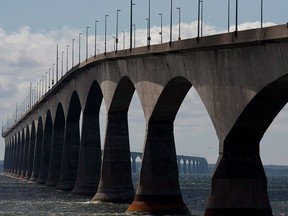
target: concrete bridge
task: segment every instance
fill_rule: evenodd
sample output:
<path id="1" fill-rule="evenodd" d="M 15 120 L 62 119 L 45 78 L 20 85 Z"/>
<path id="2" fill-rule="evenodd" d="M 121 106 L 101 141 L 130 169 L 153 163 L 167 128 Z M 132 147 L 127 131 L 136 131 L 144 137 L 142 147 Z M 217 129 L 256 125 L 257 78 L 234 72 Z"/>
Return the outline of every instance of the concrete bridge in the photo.
<path id="1" fill-rule="evenodd" d="M 187 208 L 183 200 L 179 186 L 177 162 L 174 139 L 173 123 L 178 110 L 189 89 L 194 86 L 202 100 L 211 118 L 219 140 L 219 157 L 212 179 L 211 192 L 204 215 L 272 215 L 267 189 L 267 181 L 259 153 L 260 141 L 269 125 L 288 101 L 288 33 L 287 24 L 273 27 L 210 36 L 139 48 L 108 53 L 89 58 L 72 69 L 43 96 L 37 100 L 17 122 L 11 124 L 11 120 L 4 126 L 2 134 L 6 141 L 5 172 L 64 190 L 70 190 L 74 193 L 91 193 L 98 189 L 93 200 L 113 202 L 132 202 L 128 211 L 168 212 L 187 213 Z M 146 131 L 139 184 L 135 195 L 131 179 L 129 140 L 127 114 L 132 96 L 136 90 L 139 97 L 146 121 Z M 107 122 L 103 158 L 101 163 L 99 124 L 99 110 L 103 98 L 105 103 L 107 112 Z M 79 121 L 81 110 L 83 114 L 82 136 L 80 140 Z"/>

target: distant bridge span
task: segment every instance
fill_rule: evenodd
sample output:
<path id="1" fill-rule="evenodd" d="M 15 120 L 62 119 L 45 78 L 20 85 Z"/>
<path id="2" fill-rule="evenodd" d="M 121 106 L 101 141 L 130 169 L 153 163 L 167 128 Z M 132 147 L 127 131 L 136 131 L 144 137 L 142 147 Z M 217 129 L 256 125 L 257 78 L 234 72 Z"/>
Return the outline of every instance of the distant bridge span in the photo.
<path id="1" fill-rule="evenodd" d="M 214 125 L 219 141 L 219 156 L 212 180 L 212 188 L 205 215 L 234 215 L 239 212 L 243 215 L 272 215 L 267 189 L 267 181 L 259 153 L 259 143 L 269 125 L 288 101 L 288 33 L 287 24 L 273 27 L 250 30 L 235 33 L 229 33 L 150 46 L 104 54 L 90 58 L 72 69 L 43 96 L 19 119 L 15 123 L 12 118 L 4 125 L 2 134 L 6 141 L 5 164 L 5 172 L 19 176 L 48 185 L 52 185 L 62 190 L 71 190 L 75 193 L 88 193 L 97 190 L 94 200 L 117 202 L 128 202 L 134 200 L 128 211 L 181 210 L 186 208 L 179 188 L 177 162 L 174 139 L 174 119 L 183 100 L 190 88 L 194 86 L 205 106 Z M 127 114 L 131 99 L 135 91 L 138 95 L 143 109 L 146 122 L 146 135 L 138 188 L 135 197 L 131 177 L 130 154 Z M 107 121 L 103 160 L 101 164 L 99 124 L 99 110 L 103 98 L 106 106 Z M 79 133 L 79 118 L 83 110 L 82 139 Z"/>

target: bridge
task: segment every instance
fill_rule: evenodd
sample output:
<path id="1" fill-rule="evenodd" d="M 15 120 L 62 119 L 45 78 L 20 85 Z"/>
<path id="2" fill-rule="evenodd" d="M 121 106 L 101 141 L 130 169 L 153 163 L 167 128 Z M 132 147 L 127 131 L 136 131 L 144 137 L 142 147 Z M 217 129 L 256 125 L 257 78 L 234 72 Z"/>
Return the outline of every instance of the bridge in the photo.
<path id="1" fill-rule="evenodd" d="M 22 177 L 55 187 L 60 190 L 70 190 L 74 193 L 89 193 L 98 188 L 93 200 L 121 203 L 126 202 L 131 203 L 127 211 L 168 212 L 187 213 L 188 209 L 183 201 L 178 180 L 178 169 L 174 137 L 174 119 L 183 100 L 190 88 L 194 86 L 205 106 L 212 121 L 219 140 L 219 156 L 212 179 L 211 191 L 204 215 L 272 215 L 267 188 L 267 181 L 259 151 L 261 138 L 273 120 L 288 101 L 288 29 L 286 24 L 277 26 L 196 38 L 102 54 L 90 58 L 74 67 L 44 94 L 40 96 L 32 103 L 28 103 L 26 111 L 23 115 L 16 113 L 16 122 L 12 117 L 3 127 L 2 134 L 6 142 L 5 163 L 5 173 Z M 146 122 L 146 130 L 139 183 L 135 194 L 131 179 L 131 165 L 127 114 L 132 96 L 136 90 L 142 106 Z M 102 161 L 101 156 L 99 126 L 99 110 L 103 98 L 107 113 L 106 133 Z M 79 121 L 81 110 L 83 114 L 82 134 L 80 140 Z"/>

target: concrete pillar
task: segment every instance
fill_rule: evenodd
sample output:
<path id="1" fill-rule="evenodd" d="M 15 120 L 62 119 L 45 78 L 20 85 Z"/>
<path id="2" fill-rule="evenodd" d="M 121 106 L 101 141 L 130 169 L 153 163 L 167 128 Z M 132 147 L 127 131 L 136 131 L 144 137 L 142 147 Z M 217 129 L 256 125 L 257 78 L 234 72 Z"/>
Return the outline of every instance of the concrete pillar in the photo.
<path id="1" fill-rule="evenodd" d="M 29 180 L 31 178 L 33 166 L 33 161 L 35 146 L 36 139 L 35 134 L 35 128 L 34 123 L 32 126 L 31 135 L 29 143 L 28 154 L 27 163 L 27 167 L 25 177 L 26 180 Z"/>
<path id="2" fill-rule="evenodd" d="M 22 130 L 20 137 L 19 148 L 19 152 L 17 162 L 18 162 L 17 165 L 17 173 L 16 173 L 15 177 L 19 178 L 21 175 L 22 168 L 23 164 L 24 146 L 24 131 Z"/>
<path id="3" fill-rule="evenodd" d="M 50 115 L 47 115 L 50 117 L 46 117 L 46 121 L 44 133 L 43 138 L 40 164 L 39 175 L 37 182 L 37 183 L 44 184 L 45 184 L 46 181 L 48 176 L 50 159 L 51 151 L 52 132 L 52 124 Z"/>
<path id="4" fill-rule="evenodd" d="M 102 201 L 120 203 L 128 203 L 132 201 L 134 196 L 134 190 L 132 181 L 131 176 L 131 166 L 130 151 L 128 131 L 127 112 L 120 113 L 108 113 L 106 134 L 103 157 L 102 168 L 101 173 L 101 177 L 97 192 L 92 201 Z"/>
<path id="5" fill-rule="evenodd" d="M 187 162 L 185 158 L 183 161 L 183 173 L 186 174 L 187 174 L 187 163 L 186 165 Z"/>
<path id="6" fill-rule="evenodd" d="M 64 130 L 65 125 L 65 121 L 63 118 L 64 122 L 63 123 L 55 126 L 54 127 L 52 134 L 52 138 L 51 151 L 49 169 L 47 180 L 45 183 L 46 186 L 56 186 L 59 182 L 61 167 L 62 158 L 64 141 L 64 137 L 65 129 Z M 56 117 L 56 122 L 57 120 L 57 115 Z M 58 118 L 60 118 L 59 115 Z"/>
<path id="7" fill-rule="evenodd" d="M 4 159 L 3 172 L 6 173 L 8 168 L 8 164 L 9 158 L 8 159 L 9 145 L 9 141 L 7 137 L 5 140 L 5 144 Z"/>
<path id="8" fill-rule="evenodd" d="M 60 176 L 59 182 L 56 188 L 56 189 L 63 190 L 72 190 L 74 187 L 77 176 L 78 161 L 79 155 L 80 140 L 79 125 L 79 118 L 76 119 L 72 119 L 66 122 L 65 136 L 64 141 L 64 145 L 63 149 L 62 160 Z"/>
<path id="9" fill-rule="evenodd" d="M 193 174 L 196 174 L 196 162 L 197 161 L 193 160 Z"/>
<path id="10" fill-rule="evenodd" d="M 28 152 L 29 145 L 30 139 L 30 134 L 28 126 L 25 131 L 24 142 L 23 160 L 22 162 L 23 166 L 22 167 L 21 174 L 20 178 L 23 179 L 25 178 L 27 168 Z"/>
<path id="11" fill-rule="evenodd" d="M 173 213 L 178 214 L 186 214 L 190 212 L 183 201 L 180 189 L 176 154 L 173 130 L 173 121 L 169 122 L 150 122 L 146 134 L 146 142 L 143 156 L 139 183 L 134 201 L 129 207 L 127 211 L 138 212 L 148 212 L 152 214 L 169 214 Z"/>
<path id="12" fill-rule="evenodd" d="M 272 216 L 272 212 L 267 191 L 267 181 L 262 163 L 259 155 L 259 151 L 253 152 L 254 151 L 244 151 L 228 151 L 220 155 L 217 163 L 215 172 L 212 178 L 212 190 L 209 198 L 207 207 L 205 212 L 205 216 L 247 215 L 251 215 Z"/>
<path id="13" fill-rule="evenodd" d="M 77 194 L 85 194 L 94 195 L 97 191 L 98 186 L 100 177 L 101 167 L 101 151 L 99 117 L 99 112 L 95 113 L 86 113 L 84 112 L 83 116 L 82 133 L 80 147 L 78 167 L 77 178 L 75 186 L 72 193 Z"/>
<path id="14" fill-rule="evenodd" d="M 43 134 L 43 128 L 42 121 L 41 119 L 38 123 L 38 126 L 36 140 L 34 153 L 33 162 L 33 167 L 31 177 L 29 181 L 30 181 L 34 182 L 38 180 L 40 167 L 41 155 L 42 150 Z"/>

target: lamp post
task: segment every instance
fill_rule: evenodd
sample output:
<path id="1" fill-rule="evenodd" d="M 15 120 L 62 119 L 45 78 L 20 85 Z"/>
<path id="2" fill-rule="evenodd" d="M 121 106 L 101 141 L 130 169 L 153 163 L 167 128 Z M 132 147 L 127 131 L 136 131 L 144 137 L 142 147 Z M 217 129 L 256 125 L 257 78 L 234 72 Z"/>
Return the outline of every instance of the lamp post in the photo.
<path id="1" fill-rule="evenodd" d="M 105 49 L 104 53 L 106 56 L 107 46 L 107 17 L 110 15 L 105 15 L 105 40 L 104 45 L 105 43 Z"/>
<path id="2" fill-rule="evenodd" d="M 74 66 L 74 45 L 75 39 L 72 39 L 72 62 L 71 60 L 72 64 L 72 69 Z"/>
<path id="3" fill-rule="evenodd" d="M 261 0 L 261 28 L 263 28 L 263 0 Z"/>
<path id="4" fill-rule="evenodd" d="M 228 34 L 230 31 L 230 0 L 228 0 L 228 14 L 227 12 L 228 16 L 228 24 L 227 26 L 228 30 Z"/>
<path id="5" fill-rule="evenodd" d="M 57 43 L 56 57 L 56 84 L 58 81 L 58 59 L 59 61 L 58 52 L 58 45 Z"/>
<path id="6" fill-rule="evenodd" d="M 149 39 L 148 41 L 149 33 L 149 29 L 148 31 L 149 27 L 149 19 L 148 18 L 144 19 L 147 21 L 147 46 L 149 46 Z"/>
<path id="7" fill-rule="evenodd" d="M 62 66 L 61 67 L 61 76 L 63 76 L 63 71 L 64 63 L 63 62 L 64 52 L 62 50 L 62 55 L 61 62 Z"/>
<path id="8" fill-rule="evenodd" d="M 125 31 L 122 31 L 123 35 L 123 51 L 125 48 Z"/>
<path id="9" fill-rule="evenodd" d="M 236 0 L 236 7 L 235 22 L 235 34 L 237 37 L 238 27 L 238 0 Z"/>
<path id="10" fill-rule="evenodd" d="M 81 34 L 82 34 L 80 31 L 79 36 L 79 63 L 80 65 L 81 52 L 80 54 L 81 48 Z"/>
<path id="11" fill-rule="evenodd" d="M 66 74 L 68 71 L 68 64 L 69 50 L 69 45 L 67 45 L 66 58 L 67 56 L 66 63 Z"/>
<path id="12" fill-rule="evenodd" d="M 173 4 L 172 0 L 171 1 L 170 16 L 170 45 L 171 47 L 172 39 L 172 24 L 173 16 L 172 7 L 173 9 Z"/>
<path id="13" fill-rule="evenodd" d="M 117 11 L 116 24 L 116 36 L 115 40 L 116 46 L 116 53 L 118 49 L 118 33 L 119 19 L 119 12 L 122 11 L 118 9 Z"/>
<path id="14" fill-rule="evenodd" d="M 179 13 L 178 12 L 179 18 L 179 22 L 178 26 L 179 24 L 179 29 L 178 40 L 181 40 L 181 29 L 180 24 L 181 26 L 180 22 L 181 24 L 181 8 L 179 7 L 177 7 L 177 9 Z"/>
<path id="15" fill-rule="evenodd" d="M 134 48 L 136 48 L 136 24 L 133 24 L 134 30 Z"/>
<path id="16" fill-rule="evenodd" d="M 115 50 L 116 38 L 115 36 L 111 37 L 113 38 L 114 46 L 114 52 Z"/>
<path id="17" fill-rule="evenodd" d="M 94 57 L 96 57 L 97 45 L 97 23 L 100 21 L 96 20 L 95 23 L 95 48 Z"/>
<path id="18" fill-rule="evenodd" d="M 149 0 L 149 5 L 148 20 L 148 46 L 150 46 L 151 38 L 151 0 Z"/>
<path id="19" fill-rule="evenodd" d="M 132 34 L 133 20 L 133 7 L 135 4 L 134 5 L 133 0 L 131 0 L 130 7 L 130 52 L 132 49 Z"/>
<path id="20" fill-rule="evenodd" d="M 203 35 L 203 12 L 204 4 L 204 0 L 201 0 L 201 38 Z"/>
<path id="21" fill-rule="evenodd" d="M 52 67 L 52 87 L 54 84 L 54 68 L 55 64 L 53 64 Z"/>
<path id="22" fill-rule="evenodd" d="M 50 80 L 51 74 L 51 68 L 49 68 L 48 81 L 48 85 L 49 83 L 48 87 L 50 90 L 50 82 L 51 78 Z"/>
<path id="23" fill-rule="evenodd" d="M 162 36 L 163 30 L 162 32 L 163 24 L 162 13 L 159 13 L 160 19 L 160 27 L 161 25 L 159 34 L 161 39 L 161 45 L 163 41 L 163 34 Z"/>
<path id="24" fill-rule="evenodd" d="M 198 26 L 197 37 L 199 40 L 200 34 L 200 8 L 201 0 L 198 0 Z"/>
<path id="25" fill-rule="evenodd" d="M 88 58 L 88 34 L 89 26 L 87 26 L 86 29 L 86 62 Z M 68 70 L 67 69 L 67 71 L 68 71 Z"/>

